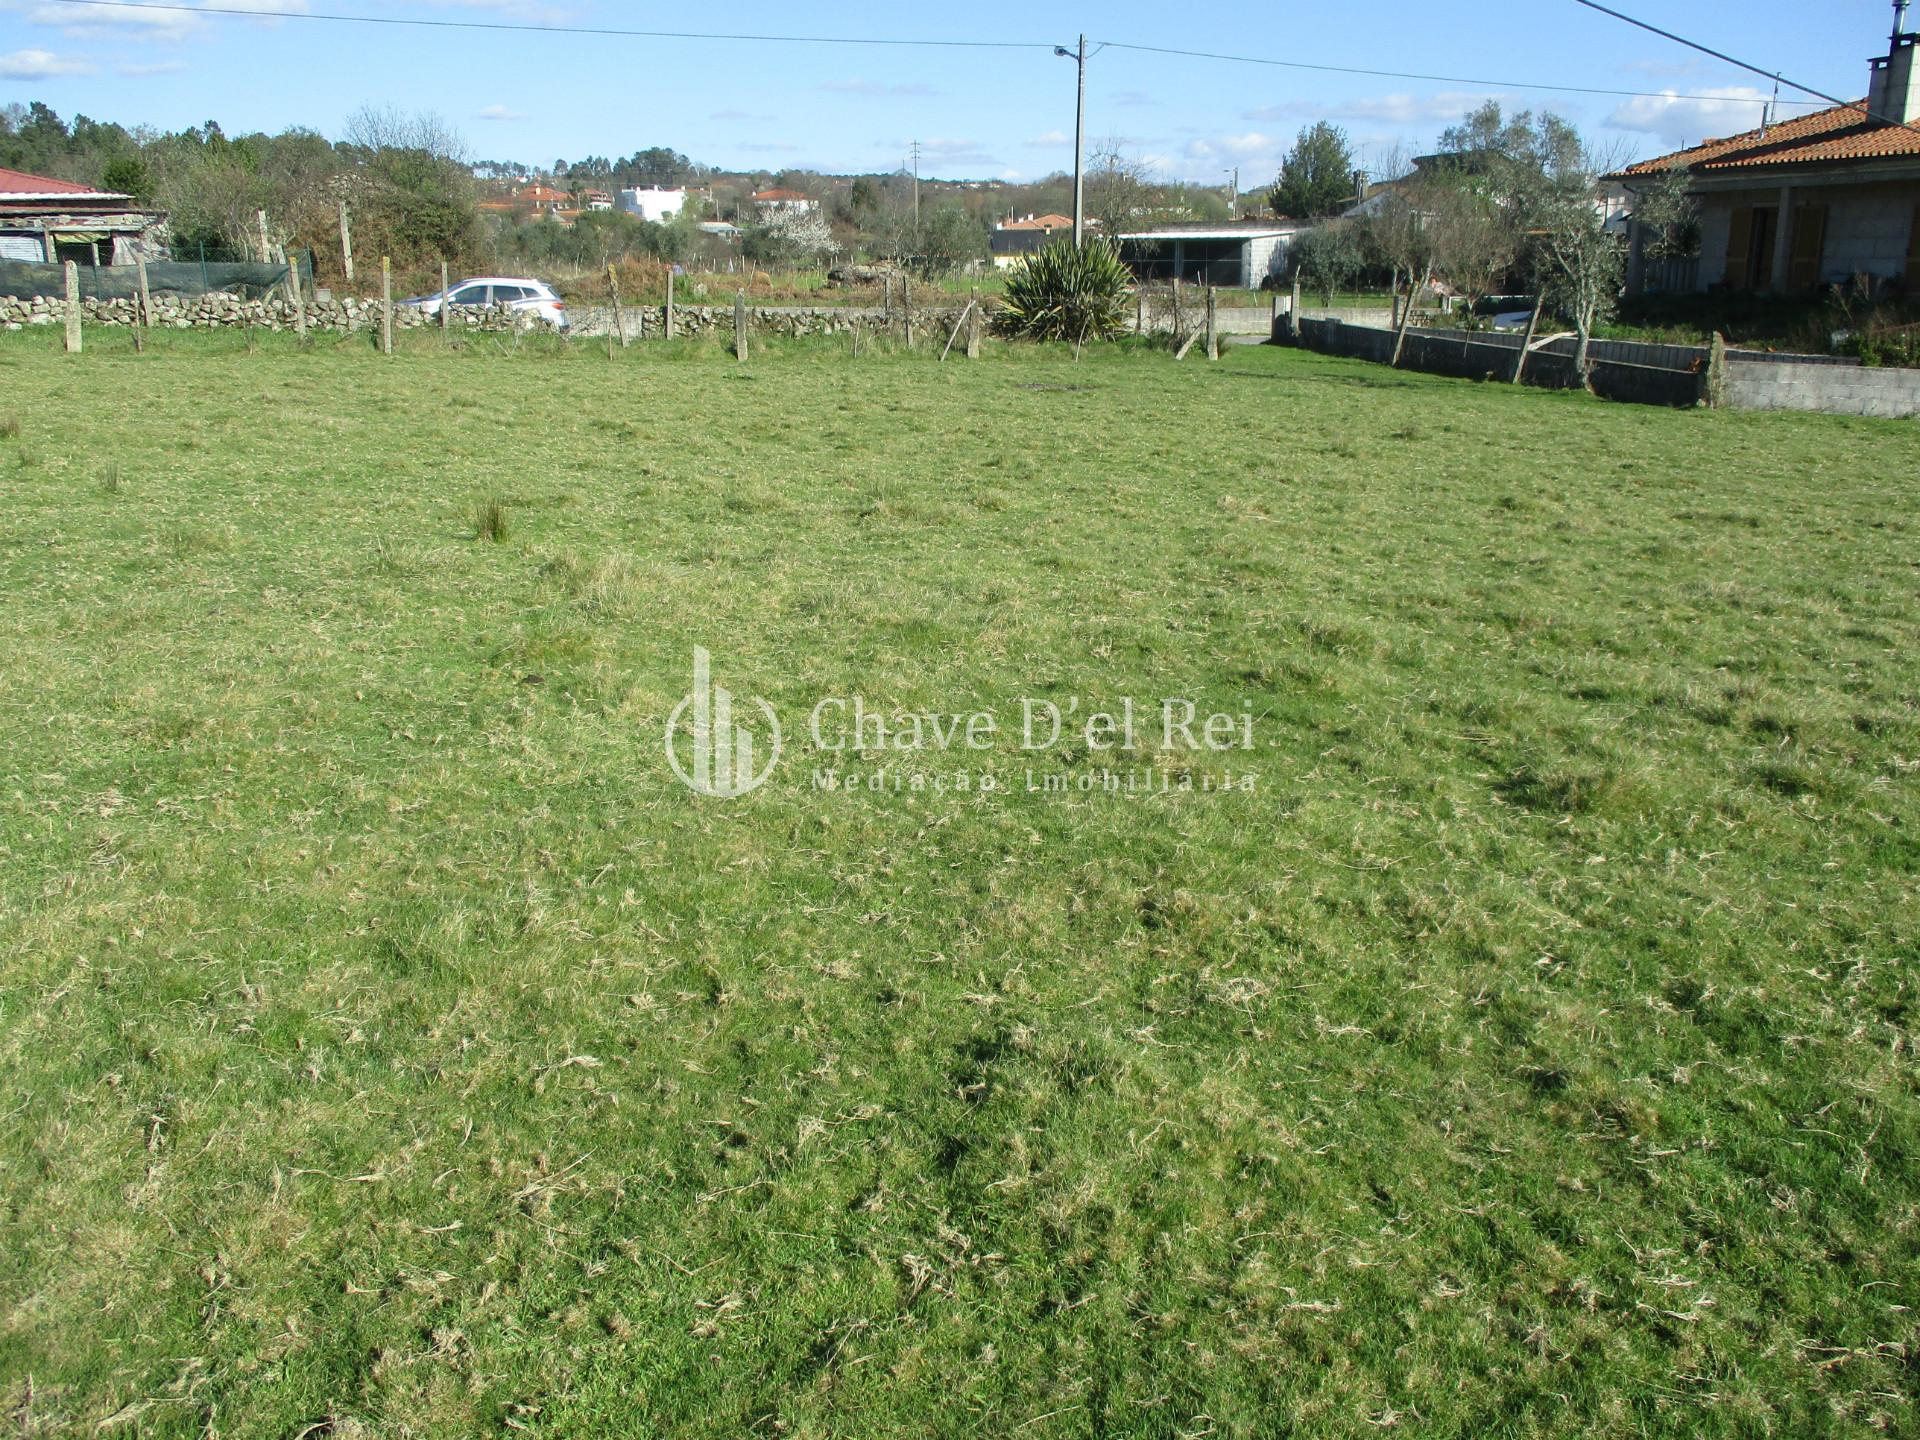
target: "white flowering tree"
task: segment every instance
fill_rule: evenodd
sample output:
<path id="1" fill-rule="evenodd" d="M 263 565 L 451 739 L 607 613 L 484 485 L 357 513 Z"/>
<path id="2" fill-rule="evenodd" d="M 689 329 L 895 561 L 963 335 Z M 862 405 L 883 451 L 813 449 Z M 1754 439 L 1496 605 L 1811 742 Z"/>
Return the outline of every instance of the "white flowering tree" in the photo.
<path id="1" fill-rule="evenodd" d="M 823 263 L 841 248 L 833 238 L 828 222 L 816 209 L 780 210 L 747 232 L 744 243 L 744 253 L 751 260 L 801 266 Z"/>

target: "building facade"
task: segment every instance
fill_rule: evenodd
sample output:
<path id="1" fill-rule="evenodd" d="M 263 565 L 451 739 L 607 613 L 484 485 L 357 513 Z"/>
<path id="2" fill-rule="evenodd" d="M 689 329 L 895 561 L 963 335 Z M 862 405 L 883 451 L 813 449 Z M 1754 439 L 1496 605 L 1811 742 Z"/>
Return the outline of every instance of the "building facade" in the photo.
<path id="1" fill-rule="evenodd" d="M 1648 265 L 1640 227 L 1630 227 L 1629 291 L 1660 289 L 1794 294 L 1858 282 L 1877 292 L 1920 294 L 1920 128 L 1920 85 L 1915 84 L 1916 36 L 1896 30 L 1887 55 L 1871 61 L 1870 90 L 1866 100 L 1831 108 L 1643 162 L 1608 178 L 1630 191 L 1672 169 L 1685 169 L 1699 216 L 1699 259 L 1675 279 L 1673 268 Z"/>
<path id="2" fill-rule="evenodd" d="M 166 257 L 165 212 L 143 208 L 126 194 L 96 190 L 85 185 L 0 168 L 0 259 L 49 263 L 68 260 L 95 265 L 132 264 L 136 258 L 156 260 Z"/>

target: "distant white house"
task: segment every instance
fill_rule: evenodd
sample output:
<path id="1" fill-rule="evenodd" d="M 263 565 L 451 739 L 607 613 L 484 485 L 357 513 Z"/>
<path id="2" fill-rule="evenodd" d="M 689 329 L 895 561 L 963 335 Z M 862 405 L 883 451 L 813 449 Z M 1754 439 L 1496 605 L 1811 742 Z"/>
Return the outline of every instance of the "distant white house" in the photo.
<path id="1" fill-rule="evenodd" d="M 686 205 L 687 193 L 684 188 L 643 187 L 619 190 L 617 204 L 620 211 L 645 221 L 662 222 L 676 218 Z"/>
<path id="2" fill-rule="evenodd" d="M 818 202 L 804 193 L 788 189 L 776 188 L 755 192 L 749 197 L 757 217 L 763 221 L 783 213 L 808 213 L 818 209 Z"/>

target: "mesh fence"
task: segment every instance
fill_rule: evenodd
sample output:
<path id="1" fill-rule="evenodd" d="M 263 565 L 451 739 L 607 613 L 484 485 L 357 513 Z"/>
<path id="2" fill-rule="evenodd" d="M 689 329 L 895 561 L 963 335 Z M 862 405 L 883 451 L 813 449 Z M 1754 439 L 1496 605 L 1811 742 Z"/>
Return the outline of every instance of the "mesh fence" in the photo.
<path id="1" fill-rule="evenodd" d="M 288 264 L 207 260 L 150 261 L 146 267 L 149 292 L 154 296 L 197 296 L 213 292 L 226 292 L 259 299 L 287 281 Z M 65 299 L 64 265 L 18 261 L 0 261 L 0 295 L 24 300 L 42 296 Z M 77 267 L 81 298 L 120 300 L 135 298 L 138 286 L 137 269 L 134 265 L 98 266 L 82 264 Z M 307 293 L 311 294 L 311 258 L 303 254 L 296 257 Z"/>

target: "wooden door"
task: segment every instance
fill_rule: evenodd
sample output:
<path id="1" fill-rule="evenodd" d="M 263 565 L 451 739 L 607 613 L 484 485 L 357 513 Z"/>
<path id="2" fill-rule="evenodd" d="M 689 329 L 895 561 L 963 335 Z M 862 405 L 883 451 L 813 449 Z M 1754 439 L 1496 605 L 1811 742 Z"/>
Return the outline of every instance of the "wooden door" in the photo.
<path id="1" fill-rule="evenodd" d="M 1820 283 L 1829 208 L 1824 205 L 1806 205 L 1794 207 L 1788 279 L 1788 290 L 1795 292 L 1810 290 Z"/>

